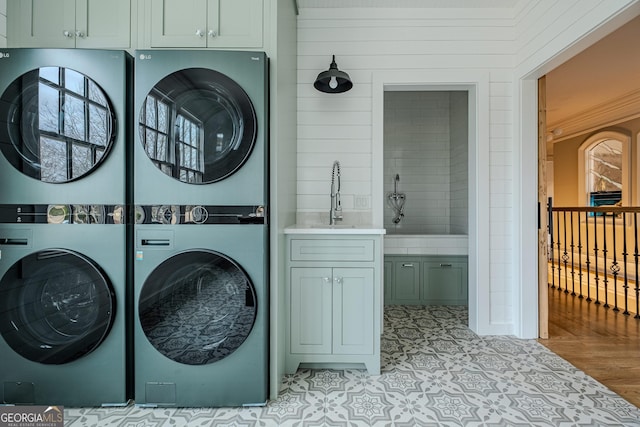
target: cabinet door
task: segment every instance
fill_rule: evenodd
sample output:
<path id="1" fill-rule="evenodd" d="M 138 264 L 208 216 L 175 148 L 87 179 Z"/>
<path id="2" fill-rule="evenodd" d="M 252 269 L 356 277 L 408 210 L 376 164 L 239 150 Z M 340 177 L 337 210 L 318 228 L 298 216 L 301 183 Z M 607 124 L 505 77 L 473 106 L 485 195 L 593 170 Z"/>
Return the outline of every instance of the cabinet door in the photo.
<path id="1" fill-rule="evenodd" d="M 208 25 L 207 38 L 209 47 L 244 48 L 257 48 L 262 46 L 263 34 L 263 0 L 209 0 L 208 9 Z"/>
<path id="2" fill-rule="evenodd" d="M 420 304 L 420 290 L 421 286 L 420 281 L 420 260 L 408 259 L 394 261 L 394 269 L 393 284 L 391 288 L 391 300 L 393 304 Z"/>
<path id="3" fill-rule="evenodd" d="M 152 0 L 151 5 L 151 47 L 206 47 L 207 43 L 207 0 Z"/>
<path id="4" fill-rule="evenodd" d="M 426 304 L 431 305 L 465 305 L 468 303 L 467 290 L 468 286 L 467 269 L 467 263 L 460 261 L 438 260 L 440 261 L 433 261 L 425 262 L 424 267 L 424 299 Z"/>
<path id="5" fill-rule="evenodd" d="M 15 0 L 8 4 L 8 13 L 14 16 L 8 20 L 12 28 L 9 32 L 9 38 L 8 43 L 10 47 L 39 47 L 62 48 L 75 48 L 75 0 Z"/>
<path id="6" fill-rule="evenodd" d="M 373 354 L 374 302 L 374 277 L 373 268 L 333 268 L 333 308 L 334 312 L 333 325 L 333 354 Z"/>
<path id="7" fill-rule="evenodd" d="M 331 344 L 332 300 L 331 296 L 332 290 L 332 272 L 330 268 L 292 268 L 291 272 L 289 309 L 290 313 L 290 345 L 291 353 L 304 353 L 331 354 Z"/>
<path id="8" fill-rule="evenodd" d="M 103 0 L 76 0 L 76 6 L 75 39 L 77 48 L 100 48 L 125 49 L 130 47 L 131 17 L 131 5 L 130 0 L 111 0 L 107 2 Z"/>
<path id="9" fill-rule="evenodd" d="M 389 261 L 384 261 L 384 279 L 383 283 L 384 287 L 384 304 L 386 305 L 392 303 L 391 298 L 392 293 L 393 277 L 393 262 Z"/>

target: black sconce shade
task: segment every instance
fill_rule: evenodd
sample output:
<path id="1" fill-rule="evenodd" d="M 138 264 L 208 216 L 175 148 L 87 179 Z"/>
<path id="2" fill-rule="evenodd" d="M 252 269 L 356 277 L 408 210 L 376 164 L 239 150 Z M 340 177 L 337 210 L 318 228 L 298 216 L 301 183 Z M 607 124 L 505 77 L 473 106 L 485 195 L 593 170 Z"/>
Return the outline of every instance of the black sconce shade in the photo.
<path id="1" fill-rule="evenodd" d="M 330 93 L 340 93 L 345 92 L 351 89 L 353 85 L 348 74 L 345 72 L 338 70 L 335 60 L 335 55 L 334 55 L 329 69 L 320 73 L 314 83 L 314 87 L 321 92 Z"/>

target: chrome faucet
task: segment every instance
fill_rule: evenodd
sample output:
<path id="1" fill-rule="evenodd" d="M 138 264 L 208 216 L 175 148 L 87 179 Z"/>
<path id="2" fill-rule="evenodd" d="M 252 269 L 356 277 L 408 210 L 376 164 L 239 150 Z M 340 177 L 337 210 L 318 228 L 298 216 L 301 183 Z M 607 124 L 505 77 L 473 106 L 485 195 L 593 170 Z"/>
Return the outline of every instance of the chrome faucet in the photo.
<path id="1" fill-rule="evenodd" d="M 331 200 L 330 217 L 329 221 L 330 225 L 334 225 L 336 221 L 340 221 L 343 219 L 342 212 L 340 196 L 340 163 L 336 160 L 333 164 L 332 168 L 331 187 Z"/>

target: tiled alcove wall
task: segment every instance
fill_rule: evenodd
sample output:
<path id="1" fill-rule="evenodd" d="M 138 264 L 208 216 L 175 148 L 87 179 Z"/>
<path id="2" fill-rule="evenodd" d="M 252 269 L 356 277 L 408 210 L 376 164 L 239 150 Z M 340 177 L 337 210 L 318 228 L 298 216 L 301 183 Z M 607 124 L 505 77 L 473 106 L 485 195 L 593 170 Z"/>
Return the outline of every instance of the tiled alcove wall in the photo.
<path id="1" fill-rule="evenodd" d="M 385 197 L 394 190 L 394 177 L 399 174 L 398 191 L 406 194 L 404 216 L 398 225 L 393 223 L 394 213 L 385 199 L 384 225 L 388 234 L 468 234 L 468 95 L 466 91 L 387 91 L 384 95 L 384 185 Z"/>

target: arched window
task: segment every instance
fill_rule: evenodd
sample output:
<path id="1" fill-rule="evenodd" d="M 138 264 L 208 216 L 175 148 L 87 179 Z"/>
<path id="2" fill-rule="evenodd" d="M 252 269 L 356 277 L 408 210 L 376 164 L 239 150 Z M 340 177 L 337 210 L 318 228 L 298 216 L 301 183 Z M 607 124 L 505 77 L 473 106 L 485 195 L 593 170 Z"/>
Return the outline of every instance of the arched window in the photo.
<path id="1" fill-rule="evenodd" d="M 630 136 L 617 132 L 608 131 L 596 134 L 586 140 L 579 149 L 579 199 L 580 205 L 593 206 L 621 204 L 629 206 L 629 154 Z"/>

